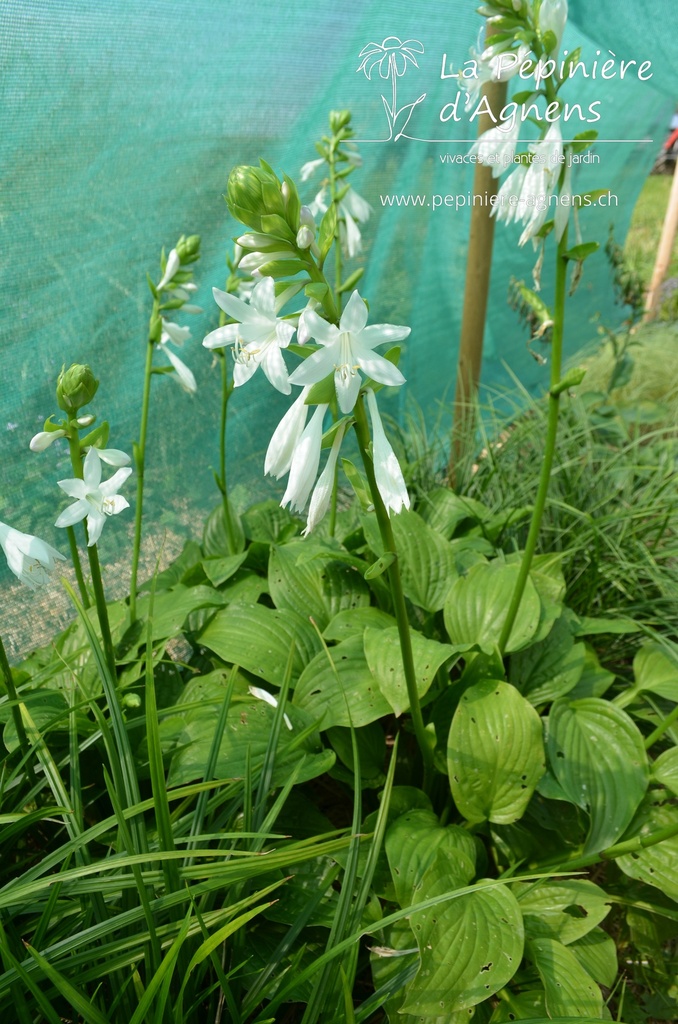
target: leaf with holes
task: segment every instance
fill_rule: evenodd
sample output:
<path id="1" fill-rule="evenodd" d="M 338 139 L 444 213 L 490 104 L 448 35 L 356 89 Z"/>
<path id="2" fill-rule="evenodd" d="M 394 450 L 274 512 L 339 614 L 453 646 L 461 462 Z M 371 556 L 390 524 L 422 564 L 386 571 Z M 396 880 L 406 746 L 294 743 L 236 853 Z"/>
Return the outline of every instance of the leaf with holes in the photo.
<path id="1" fill-rule="evenodd" d="M 364 649 L 368 665 L 382 693 L 393 709 L 397 717 L 410 707 L 397 626 L 384 629 L 366 628 L 364 635 Z M 439 668 L 448 660 L 458 655 L 455 648 L 424 637 L 416 631 L 411 631 L 412 649 L 418 693 L 420 698 L 427 693 Z"/>
<path id="2" fill-rule="evenodd" d="M 398 902 L 403 908 L 419 901 L 420 895 L 418 889 L 424 874 L 440 849 L 447 858 L 449 875 L 454 878 L 453 887 L 460 887 L 469 884 L 475 873 L 476 848 L 474 840 L 467 831 L 457 826 L 441 826 L 434 812 L 426 809 L 413 809 L 398 817 L 388 828 L 385 839 L 385 848 Z"/>
<path id="3" fill-rule="evenodd" d="M 401 1012 L 427 1017 L 456 1013 L 483 1002 L 506 985 L 521 964 L 524 942 L 523 921 L 517 901 L 506 886 L 485 887 L 481 881 L 474 891 L 444 904 L 412 914 L 411 923 L 421 957 L 421 966 L 418 974 L 407 990 L 407 998 Z M 436 857 L 424 876 L 418 895 L 420 901 L 455 889 L 454 877 L 450 878 L 444 853 Z"/>
<path id="4" fill-rule="evenodd" d="M 600 1017 L 602 1013 L 602 995 L 599 988 L 571 950 L 557 940 L 546 938 L 530 940 L 527 944 L 526 954 L 534 964 L 540 976 L 546 992 L 546 1008 L 551 1017 Z"/>
<path id="5" fill-rule="evenodd" d="M 603 890 L 593 883 L 584 879 L 567 879 L 559 881 L 544 881 L 537 884 L 527 883 L 517 883 L 511 888 L 518 901 L 524 918 L 526 937 L 530 939 L 543 937 L 556 938 L 565 945 L 576 942 L 596 927 L 607 915 L 611 908 L 609 898 Z"/>
<path id="6" fill-rule="evenodd" d="M 444 619 L 450 641 L 454 644 L 475 644 L 489 654 L 498 644 L 518 575 L 519 566 L 496 562 L 475 564 L 466 576 L 458 578 L 451 588 L 445 602 Z M 540 598 L 532 581 L 528 578 L 515 621 L 506 645 L 506 651 L 510 653 L 525 647 L 533 638 L 539 625 L 541 610 Z"/>
<path id="7" fill-rule="evenodd" d="M 457 577 L 455 554 L 451 545 L 425 523 L 417 513 L 406 510 L 391 518 L 398 554 L 398 562 L 405 594 L 415 604 L 429 612 L 441 610 L 451 585 Z M 366 538 L 371 548 L 377 553 L 382 553 L 382 544 L 375 517 L 366 514 L 362 519 Z"/>
<path id="8" fill-rule="evenodd" d="M 276 686 L 282 684 L 289 653 L 294 642 L 293 679 L 297 677 L 320 649 L 320 643 L 311 624 L 289 610 L 273 610 L 258 604 L 236 604 L 217 613 L 200 636 L 200 643 L 218 655 L 223 661 L 235 664 Z"/>
<path id="9" fill-rule="evenodd" d="M 391 708 L 381 693 L 365 659 L 362 637 L 352 637 L 325 651 L 321 651 L 306 668 L 299 679 L 294 693 L 294 703 L 303 708 L 319 721 L 320 728 L 324 730 L 334 726 L 363 726 L 391 713 Z"/>
<path id="10" fill-rule="evenodd" d="M 331 552 L 326 556 L 299 561 L 299 556 L 307 551 L 303 540 L 282 546 L 273 546 L 270 555 L 268 577 L 270 594 L 277 608 L 292 610 L 305 619 L 312 617 L 322 631 L 334 616 L 342 610 L 370 605 L 369 587 L 358 571 L 351 566 L 332 559 Z"/>
<path id="11" fill-rule="evenodd" d="M 578 701 L 558 700 L 553 704 L 548 721 L 548 752 L 552 770 L 567 799 L 588 812 L 590 819 L 590 828 L 584 852 L 595 853 L 611 845 L 621 836 L 631 820 L 646 791 L 649 778 L 648 764 L 642 736 L 634 723 L 626 713 L 607 701 L 595 698 L 586 698 Z"/>
<path id="12" fill-rule="evenodd" d="M 657 888 L 678 903 L 678 876 L 676 870 L 678 859 L 678 834 L 646 848 L 618 858 L 617 863 L 625 874 Z M 629 829 L 629 837 L 637 835 L 644 837 L 673 826 L 678 830 L 678 808 L 668 804 L 654 805 L 647 803 L 641 809 Z"/>
<path id="13" fill-rule="evenodd" d="M 532 705 L 511 685 L 501 681 L 484 680 L 468 688 L 463 694 L 453 718 L 448 738 L 447 759 L 451 790 L 459 811 L 471 822 L 491 821 L 500 824 L 510 824 L 522 816 L 536 786 L 545 771 L 545 763 L 541 720 Z"/>

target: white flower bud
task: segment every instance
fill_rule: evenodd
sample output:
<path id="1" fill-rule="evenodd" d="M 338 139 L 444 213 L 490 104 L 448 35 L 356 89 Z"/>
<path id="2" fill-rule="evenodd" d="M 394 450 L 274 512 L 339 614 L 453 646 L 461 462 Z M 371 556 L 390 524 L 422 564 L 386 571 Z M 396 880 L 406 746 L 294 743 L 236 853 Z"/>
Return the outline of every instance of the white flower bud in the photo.
<path id="1" fill-rule="evenodd" d="M 314 235 L 312 230 L 308 226 L 302 225 L 299 230 L 296 237 L 296 243 L 299 249 L 306 249 L 310 247 L 314 240 Z"/>
<path id="2" fill-rule="evenodd" d="M 29 444 L 30 450 L 37 453 L 44 451 L 49 447 L 59 438 L 66 436 L 66 430 L 59 429 L 52 431 L 42 431 L 33 436 Z"/>

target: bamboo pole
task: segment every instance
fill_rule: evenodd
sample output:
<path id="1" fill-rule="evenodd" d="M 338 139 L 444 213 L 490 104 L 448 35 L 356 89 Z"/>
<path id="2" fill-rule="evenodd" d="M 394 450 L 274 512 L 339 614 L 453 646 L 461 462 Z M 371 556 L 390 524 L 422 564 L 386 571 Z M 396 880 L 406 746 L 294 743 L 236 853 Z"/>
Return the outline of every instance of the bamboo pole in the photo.
<path id="1" fill-rule="evenodd" d="M 650 322 L 656 315 L 660 304 L 661 290 L 671 259 L 674 241 L 678 230 L 678 160 L 675 166 L 671 190 L 654 268 L 649 289 L 646 298 L 644 322 Z"/>
<path id="2" fill-rule="evenodd" d="M 499 178 L 493 176 L 491 167 L 477 162 L 474 175 L 473 194 L 485 196 L 482 204 L 473 204 L 471 212 L 465 288 L 457 372 L 451 448 L 448 475 L 450 486 L 455 487 L 456 466 L 464 451 L 465 443 L 473 429 L 474 415 L 474 403 L 479 383 L 482 360 L 484 330 L 489 290 L 495 221 L 491 215 L 491 196 L 498 194 Z M 483 93 L 496 118 L 506 102 L 508 83 L 491 81 L 484 86 Z M 497 124 L 487 112 L 479 117 L 478 136 Z M 493 27 L 488 24 L 485 39 L 488 46 L 494 33 Z"/>

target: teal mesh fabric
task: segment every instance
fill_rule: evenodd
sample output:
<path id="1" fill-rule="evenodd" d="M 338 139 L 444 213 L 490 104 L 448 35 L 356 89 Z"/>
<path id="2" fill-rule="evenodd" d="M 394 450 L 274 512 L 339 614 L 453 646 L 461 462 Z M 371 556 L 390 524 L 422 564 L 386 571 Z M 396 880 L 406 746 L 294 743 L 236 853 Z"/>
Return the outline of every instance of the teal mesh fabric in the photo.
<path id="1" fill-rule="evenodd" d="M 218 457 L 219 373 L 199 341 L 218 321 L 210 287 L 224 285 L 224 255 L 235 232 L 222 198 L 229 169 L 262 156 L 292 176 L 314 155 L 313 140 L 324 132 L 329 108 L 351 107 L 358 137 L 376 139 L 384 136 L 383 83 L 357 72 L 361 48 L 390 35 L 421 40 L 426 52 L 399 82 L 402 97 L 426 93 L 407 130 L 418 139 L 473 139 L 476 126 L 440 124 L 439 113 L 457 87 L 440 76 L 442 59 L 459 68 L 484 23 L 469 0 L 290 1 L 286 5 L 258 0 L 155 0 L 96 3 L 91 0 L 5 0 L 0 9 L 2 197 L 1 236 L 0 519 L 67 549 L 65 537 L 51 525 L 64 504 L 54 481 L 71 475 L 64 443 L 39 456 L 28 452 L 28 441 L 54 407 L 53 384 L 62 363 L 89 362 L 102 380 L 95 410 L 111 422 L 111 445 L 129 450 L 137 432 L 149 303 L 146 272 L 158 279 L 158 249 L 171 246 L 182 232 L 202 235 L 204 255 L 196 269 L 204 315 L 190 319 L 193 335 L 183 354 L 198 379 L 199 393 L 192 399 L 166 377 L 154 379 L 148 454 L 147 565 L 165 544 L 163 557 L 177 550 L 184 535 L 196 535 L 205 514 L 217 501 L 211 471 Z M 412 326 L 402 365 L 409 382 L 391 411 L 410 394 L 430 413 L 443 391 L 453 392 L 470 210 L 382 207 L 380 195 L 469 193 L 473 167 L 441 163 L 440 153 L 467 151 L 470 144 L 402 140 L 361 145 L 364 167 L 353 182 L 375 209 L 366 228 L 362 293 L 370 297 L 373 319 Z M 600 49 L 627 59 L 653 60 L 651 81 L 584 81 L 571 93 L 582 106 L 601 100 L 600 137 L 615 140 L 653 138 L 655 145 L 599 143 L 600 165 L 577 168 L 575 189 L 604 187 L 619 195 L 619 207 L 583 216 L 584 238 L 604 240 L 611 221 L 620 242 L 673 108 L 678 50 L 678 17 L 674 0 L 573 0 L 564 47 L 582 46 L 587 61 Z M 510 383 L 507 367 L 531 389 L 543 387 L 547 374 L 526 351 L 525 331 L 504 300 L 510 275 L 529 280 L 534 254 L 517 246 L 518 230 L 498 228 L 482 380 L 492 386 Z M 233 399 L 229 438 L 230 475 L 240 502 L 281 492 L 261 480 L 263 451 L 286 402 L 258 376 Z M 68 614 L 57 585 L 36 601 L 6 570 L 2 561 L 0 627 L 15 652 L 48 640 L 56 622 Z M 609 268 L 601 254 L 588 262 L 582 287 L 569 305 L 566 344 L 570 353 L 595 335 L 594 316 L 612 325 L 621 318 L 612 303 Z M 127 592 L 132 510 L 106 525 L 103 555 L 110 592 Z M 316 190 L 311 180 L 301 194 L 309 201 Z"/>

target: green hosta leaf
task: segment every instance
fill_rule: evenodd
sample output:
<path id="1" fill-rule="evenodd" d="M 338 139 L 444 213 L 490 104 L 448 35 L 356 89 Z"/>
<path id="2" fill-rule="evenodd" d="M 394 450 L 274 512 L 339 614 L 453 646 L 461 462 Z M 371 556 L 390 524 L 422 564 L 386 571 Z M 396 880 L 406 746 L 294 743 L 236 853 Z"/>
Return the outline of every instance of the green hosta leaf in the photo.
<path id="1" fill-rule="evenodd" d="M 380 723 L 375 722 L 356 730 L 355 735 L 358 751 L 360 773 L 363 784 L 371 787 L 382 786 L 385 778 L 384 767 L 387 761 L 386 738 Z M 341 762 L 350 771 L 350 782 L 353 783 L 354 769 L 353 746 L 350 729 L 339 727 L 333 727 L 326 731 L 326 736 Z"/>
<path id="2" fill-rule="evenodd" d="M 471 822 L 490 821 L 501 824 L 513 823 L 522 816 L 536 786 L 545 771 L 545 762 L 541 720 L 531 704 L 511 685 L 501 681 L 487 680 L 476 684 L 465 691 L 453 718 L 448 741 L 447 759 L 451 790 L 459 811 Z"/>
<path id="3" fill-rule="evenodd" d="M 363 726 L 391 713 L 391 708 L 381 693 L 365 659 L 362 637 L 352 637 L 331 648 L 329 652 L 323 651 L 312 660 L 299 678 L 294 695 L 294 702 L 318 720 L 321 728 L 326 729 L 332 726 Z"/>
<path id="4" fill-rule="evenodd" d="M 575 643 L 567 621 L 561 616 L 555 623 L 547 638 L 512 656 L 510 671 L 511 681 L 534 706 L 549 702 L 568 693 L 577 683 L 584 668 L 585 648 L 583 643 Z"/>
<path id="5" fill-rule="evenodd" d="M 633 664 L 635 678 L 637 687 L 641 690 L 652 692 L 668 700 L 678 703 L 678 666 L 664 651 L 658 644 L 652 643 L 641 646 L 636 654 Z"/>
<path id="6" fill-rule="evenodd" d="M 369 587 L 356 569 L 349 565 L 333 560 L 330 553 L 325 557 L 299 562 L 299 556 L 308 550 L 304 541 L 295 541 L 281 547 L 273 546 L 269 562 L 269 589 L 274 602 L 278 608 L 287 608 L 305 619 L 312 617 L 320 629 L 324 629 L 335 614 L 342 610 L 370 605 Z"/>
<path id="7" fill-rule="evenodd" d="M 476 644 L 489 653 L 496 647 L 504 624 L 520 567 L 497 562 L 474 565 L 465 577 L 458 578 L 451 588 L 445 602 L 444 614 L 445 624 L 450 640 L 454 644 Z M 526 646 L 534 636 L 539 625 L 541 610 L 540 598 L 532 581 L 528 579 L 518 612 L 506 646 L 507 652 L 514 652 Z"/>
<path id="8" fill-rule="evenodd" d="M 242 778 L 246 775 L 248 758 L 254 770 L 261 767 L 269 741 L 276 710 L 263 701 L 250 698 L 236 701 L 229 709 L 226 726 L 220 743 L 215 770 L 216 779 Z M 177 786 L 203 778 L 214 738 L 214 732 L 218 715 L 218 704 L 206 702 L 203 706 L 186 713 L 181 732 L 175 737 L 176 751 L 171 762 L 168 785 Z M 310 717 L 288 705 L 288 715 L 294 728 L 290 731 L 285 725 L 281 730 L 272 782 L 273 786 L 279 785 L 286 780 L 293 768 L 301 758 L 305 758 L 298 781 L 302 782 L 321 775 L 332 767 L 336 755 L 331 751 L 322 749 L 318 736 L 305 740 L 301 746 L 295 744 L 296 735 L 311 723 Z"/>
<path id="9" fill-rule="evenodd" d="M 457 528 L 462 522 L 469 521 L 481 523 L 490 518 L 492 512 L 484 505 L 478 501 L 458 495 L 453 491 L 447 488 L 438 488 L 425 495 L 420 514 L 426 523 L 448 540 L 453 536 Z"/>
<path id="10" fill-rule="evenodd" d="M 204 559 L 203 564 L 203 568 L 205 573 L 212 584 L 217 587 L 235 574 L 247 557 L 246 551 L 239 554 L 223 557 L 213 557 Z"/>
<path id="11" fill-rule="evenodd" d="M 598 617 L 579 617 L 577 629 L 575 635 L 580 636 L 607 635 L 622 635 L 640 632 L 640 626 L 632 619 L 625 617 L 620 617 L 607 619 Z"/>
<path id="12" fill-rule="evenodd" d="M 560 881 L 532 883 L 516 883 L 511 889 L 518 900 L 524 920 L 526 937 L 531 940 L 543 937 L 557 939 L 564 945 L 577 941 L 594 929 L 610 912 L 610 901 L 605 892 L 592 882 L 584 879 L 568 879 Z"/>
<path id="13" fill-rule="evenodd" d="M 580 964 L 597 983 L 611 989 L 614 987 L 618 971 L 617 951 L 615 943 L 611 936 L 597 927 L 569 946 L 571 952 L 575 954 Z"/>
<path id="14" fill-rule="evenodd" d="M 332 619 L 323 632 L 324 639 L 337 641 L 346 639 L 351 636 L 362 636 L 366 628 L 382 629 L 395 626 L 396 622 L 392 616 L 373 606 L 368 606 L 349 609 L 338 612 Z"/>
<path id="15" fill-rule="evenodd" d="M 622 834 L 631 820 L 647 789 L 649 773 L 642 735 L 626 713 L 607 701 L 594 697 L 571 702 L 562 699 L 554 703 L 548 720 L 548 749 L 551 768 L 567 799 L 588 812 L 591 823 L 584 853 L 597 852 L 613 844 Z"/>
<path id="16" fill-rule="evenodd" d="M 152 640 L 174 636 L 180 632 L 188 615 L 200 608 L 222 606 L 224 602 L 223 596 L 218 592 L 209 586 L 184 587 L 179 585 L 170 591 L 165 591 L 155 596 L 153 604 L 152 627 Z M 150 598 L 146 595 L 138 601 L 138 617 L 147 619 Z"/>
<path id="17" fill-rule="evenodd" d="M 411 921 L 421 958 L 421 967 L 417 976 L 408 988 L 403 1012 L 428 1017 L 455 1013 L 483 1002 L 506 985 L 519 967 L 523 952 L 524 937 L 522 917 L 517 902 L 507 887 L 484 888 L 480 882 L 477 890 L 454 901 L 412 915 Z M 424 877 L 418 898 L 426 899 L 453 889 L 454 881 L 448 877 L 445 856 L 436 857 Z"/>
<path id="18" fill-rule="evenodd" d="M 454 880 L 450 884 L 454 887 L 462 887 L 469 884 L 475 873 L 476 846 L 473 839 L 467 831 L 457 826 L 442 827 L 433 811 L 425 809 L 413 809 L 398 817 L 388 828 L 385 840 L 385 848 L 398 902 L 404 908 L 419 901 L 421 897 L 418 890 L 424 875 L 439 851 L 447 858 L 449 875 Z"/>
<path id="19" fill-rule="evenodd" d="M 504 1024 L 515 1021 L 529 1021 L 533 1024 L 553 1024 L 546 1014 L 545 995 L 545 990 L 542 987 L 519 992 L 511 992 L 511 1002 L 501 1000 L 492 1015 L 492 1024 Z M 576 1024 L 585 1024 L 581 1020 Z"/>
<path id="20" fill-rule="evenodd" d="M 383 629 L 366 628 L 364 636 L 364 647 L 367 663 L 383 695 L 391 706 L 397 717 L 410 707 L 397 626 Z M 427 639 L 415 631 L 411 631 L 412 650 L 417 684 L 417 691 L 420 697 L 424 696 L 430 687 L 440 666 L 457 654 L 454 647 Z"/>
<path id="21" fill-rule="evenodd" d="M 435 612 L 442 608 L 451 585 L 457 577 L 454 550 L 438 533 L 429 527 L 417 513 L 410 511 L 403 511 L 391 519 L 398 552 L 399 565 L 405 594 L 413 603 L 430 612 Z M 375 552 L 380 553 L 382 548 L 375 517 L 365 515 L 362 520 L 368 542 Z"/>
<path id="22" fill-rule="evenodd" d="M 675 868 L 678 863 L 678 834 L 673 837 L 639 851 L 618 858 L 617 863 L 626 875 L 658 888 L 673 900 L 678 902 L 678 875 Z M 665 805 L 644 805 L 629 829 L 629 837 L 636 835 L 646 836 L 665 828 L 672 826 L 678 827 L 678 808 L 665 803 Z"/>
<path id="23" fill-rule="evenodd" d="M 41 734 L 46 735 L 51 729 L 68 730 L 69 724 L 68 705 L 64 695 L 60 692 L 49 689 L 39 688 L 32 691 L 23 693 L 21 699 L 28 709 L 36 727 Z M 18 749 L 20 745 L 14 722 L 9 705 L 5 703 L 0 709 L 0 720 L 6 723 L 3 732 L 3 741 L 7 750 L 11 752 Z M 78 718 L 82 721 L 80 714 Z"/>
<path id="24" fill-rule="evenodd" d="M 652 776 L 654 781 L 670 790 L 674 795 L 678 796 L 678 748 L 674 747 L 665 751 L 657 758 L 652 767 Z"/>
<path id="25" fill-rule="evenodd" d="M 242 515 L 242 524 L 245 534 L 250 540 L 262 543 L 279 543 L 294 535 L 302 527 L 302 521 L 294 516 L 287 510 L 282 508 L 278 501 L 272 499 L 250 506 Z"/>
<path id="26" fill-rule="evenodd" d="M 602 668 L 594 650 L 585 644 L 584 666 L 578 682 L 568 695 L 570 701 L 590 697 L 602 697 L 615 680 L 615 674 Z"/>
<path id="27" fill-rule="evenodd" d="M 599 988 L 571 950 L 557 940 L 545 938 L 531 940 L 527 945 L 527 954 L 537 968 L 546 992 L 546 1007 L 550 1016 L 575 1017 L 600 1017 L 602 1013 L 602 995 Z"/>
<path id="28" fill-rule="evenodd" d="M 245 547 L 245 534 L 239 517 L 231 507 L 231 518 L 235 542 L 231 545 L 225 523 L 223 505 L 219 504 L 210 514 L 205 524 L 202 543 L 203 552 L 206 557 L 231 555 L 242 552 Z"/>
<path id="29" fill-rule="evenodd" d="M 218 613 L 200 636 L 200 643 L 215 653 L 224 661 L 236 664 L 274 685 L 281 686 L 289 653 L 293 643 L 295 648 L 293 678 L 299 675 L 321 647 L 312 625 L 289 610 L 273 610 L 257 604 L 234 604 Z"/>

